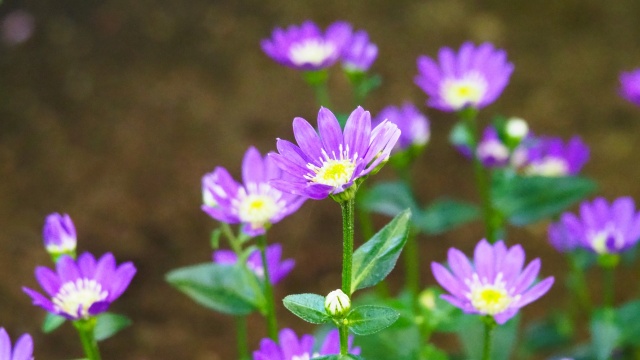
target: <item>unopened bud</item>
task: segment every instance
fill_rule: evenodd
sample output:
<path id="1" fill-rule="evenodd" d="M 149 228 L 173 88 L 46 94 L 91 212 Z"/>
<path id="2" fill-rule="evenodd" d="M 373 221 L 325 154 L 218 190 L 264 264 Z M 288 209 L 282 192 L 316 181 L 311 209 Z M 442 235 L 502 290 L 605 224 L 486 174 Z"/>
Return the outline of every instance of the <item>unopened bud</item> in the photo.
<path id="1" fill-rule="evenodd" d="M 334 317 L 341 317 L 345 315 L 349 312 L 351 306 L 351 302 L 349 296 L 345 294 L 342 290 L 338 289 L 331 292 L 326 296 L 325 301 L 325 308 L 328 314 Z"/>
<path id="2" fill-rule="evenodd" d="M 518 118 L 511 118 L 507 121 L 506 128 L 506 132 L 509 137 L 515 139 L 521 140 L 529 133 L 529 129 L 528 125 L 524 119 Z"/>
<path id="3" fill-rule="evenodd" d="M 43 237 L 45 248 L 55 259 L 62 254 L 67 254 L 75 257 L 76 243 L 77 245 L 76 231 L 73 223 L 69 215 L 65 214 L 63 215 L 56 213 L 54 213 L 47 216 L 43 230 Z"/>

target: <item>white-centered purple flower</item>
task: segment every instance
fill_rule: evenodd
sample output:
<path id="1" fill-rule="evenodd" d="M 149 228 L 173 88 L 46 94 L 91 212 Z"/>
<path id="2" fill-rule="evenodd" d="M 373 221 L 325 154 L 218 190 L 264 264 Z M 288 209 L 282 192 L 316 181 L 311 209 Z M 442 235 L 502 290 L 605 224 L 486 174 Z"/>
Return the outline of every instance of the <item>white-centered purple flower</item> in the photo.
<path id="1" fill-rule="evenodd" d="M 242 164 L 242 172 L 243 184 L 237 183 L 225 168 L 218 167 L 211 173 L 205 175 L 202 181 L 204 203 L 201 208 L 213 218 L 222 222 L 233 224 L 238 223 L 244 224 L 243 231 L 250 236 L 262 235 L 270 225 L 278 222 L 285 217 L 298 210 L 306 198 L 293 195 L 279 190 L 270 185 L 269 180 L 279 179 L 283 174 L 270 157 L 263 157 L 254 147 L 250 147 L 245 153 Z"/>
<path id="2" fill-rule="evenodd" d="M 515 150 L 514 159 L 514 166 L 521 168 L 525 175 L 554 177 L 577 175 L 589 160 L 589 148 L 578 135 L 574 136 L 566 143 L 559 137 L 535 136 L 525 139 L 519 148 Z"/>
<path id="3" fill-rule="evenodd" d="M 336 22 L 330 25 L 323 34 L 319 27 L 311 21 L 306 21 L 299 26 L 291 25 L 286 29 L 276 28 L 273 32 L 271 38 L 262 40 L 261 47 L 266 54 L 280 64 L 296 69 L 305 70 L 317 70 L 329 67 L 339 60 L 345 44 L 350 38 L 352 30 L 351 25 L 345 22 Z"/>
<path id="4" fill-rule="evenodd" d="M 384 161 L 388 160 L 390 152 L 400 136 L 400 131 L 397 126 L 389 121 L 384 121 L 372 129 L 370 113 L 359 107 L 349 115 L 343 132 L 334 114 L 328 108 L 321 108 L 318 115 L 318 132 L 304 118 L 294 118 L 293 123 L 293 130 L 297 145 L 279 138 L 277 144 L 278 153 L 271 153 L 271 157 L 282 170 L 290 175 L 290 179 L 275 180 L 271 182 L 278 189 L 314 199 L 321 199 L 341 193 L 353 185 L 356 180 L 365 176 L 375 169 Z"/>
<path id="5" fill-rule="evenodd" d="M 271 284 L 276 284 L 289 274 L 295 264 L 294 259 L 288 259 L 282 260 L 282 247 L 280 243 L 275 243 L 266 247 L 266 251 L 267 265 Z M 260 250 L 256 249 L 248 256 L 246 264 L 248 268 L 260 278 L 264 278 L 264 268 L 261 255 Z M 213 259 L 214 263 L 233 265 L 237 263 L 238 257 L 232 250 L 216 250 L 213 254 Z"/>
<path id="6" fill-rule="evenodd" d="M 424 114 L 420 112 L 416 106 L 408 102 L 399 107 L 395 106 L 388 106 L 381 110 L 379 114 L 372 120 L 372 126 L 376 126 L 386 120 L 396 124 L 401 132 L 400 136 L 392 152 L 396 152 L 405 150 L 412 146 L 423 146 L 430 140 L 430 126 L 428 118 Z"/>
<path id="7" fill-rule="evenodd" d="M 16 341 L 15 346 L 12 347 L 10 337 L 4 328 L 0 327 L 0 360 L 33 360 L 33 342 L 32 338 L 29 334 L 25 333 Z"/>
<path id="8" fill-rule="evenodd" d="M 37 267 L 35 273 L 36 278 L 42 288 L 49 297 L 44 296 L 38 292 L 23 286 L 23 291 L 31 297 L 34 305 L 40 306 L 49 312 L 72 320 L 85 319 L 106 311 L 112 302 L 116 300 L 125 291 L 136 272 L 136 268 L 130 261 L 117 266 L 114 256 L 110 253 L 104 254 L 98 261 L 89 253 L 84 253 L 76 260 L 67 255 L 61 256 L 57 263 L 55 272 L 46 267 Z"/>
<path id="9" fill-rule="evenodd" d="M 53 213 L 46 217 L 43 229 L 43 239 L 45 248 L 50 254 L 55 255 L 68 254 L 73 256 L 75 253 L 77 242 L 76 230 L 72 220 L 69 215 L 65 214 Z"/>
<path id="10" fill-rule="evenodd" d="M 622 197 L 614 200 L 610 205 L 606 199 L 599 197 L 590 202 L 584 201 L 580 206 L 579 215 L 571 213 L 564 213 L 556 226 L 561 226 L 571 239 L 571 243 L 577 242 L 579 246 L 599 254 L 614 254 L 622 252 L 636 245 L 640 237 L 640 212 L 637 212 L 633 199 L 629 197 Z"/>
<path id="11" fill-rule="evenodd" d="M 492 245 L 483 239 L 475 247 L 473 263 L 460 251 L 451 247 L 448 252 L 448 262 L 449 270 L 439 263 L 431 263 L 432 271 L 437 281 L 450 294 L 445 294 L 441 297 L 467 313 L 478 314 L 492 316 L 498 324 L 503 324 L 516 314 L 522 307 L 538 299 L 548 291 L 554 282 L 554 277 L 548 277 L 534 285 L 540 269 L 540 259 L 534 259 L 524 268 L 525 252 L 521 246 L 517 245 L 507 248 L 503 241 L 499 241 Z"/>
<path id="12" fill-rule="evenodd" d="M 504 50 L 495 49 L 492 44 L 486 43 L 476 46 L 470 42 L 466 42 L 461 46 L 457 55 L 452 48 L 444 47 L 439 50 L 437 61 L 427 56 L 420 56 L 417 61 L 418 70 L 419 74 L 415 78 L 415 83 L 429 96 L 428 105 L 443 111 L 457 111 L 467 107 L 482 108 L 494 102 L 500 95 L 508 83 L 515 66 L 507 61 L 507 56 Z"/>
<path id="13" fill-rule="evenodd" d="M 353 34 L 348 42 L 344 46 L 341 58 L 343 66 L 347 71 L 362 72 L 367 72 L 376 59 L 378 52 L 378 46 L 370 42 L 367 32 L 363 30 L 359 30 L 354 33 Z"/>
<path id="14" fill-rule="evenodd" d="M 636 69 L 630 72 L 624 72 L 620 74 L 620 88 L 619 92 L 622 97 L 636 105 L 640 106 L 640 69 Z"/>
<path id="15" fill-rule="evenodd" d="M 336 329 L 329 331 L 319 349 L 314 349 L 315 338 L 311 335 L 303 335 L 299 338 L 293 330 L 286 328 L 279 331 L 279 344 L 268 338 L 261 339 L 260 348 L 253 353 L 253 360 L 309 360 L 324 355 L 334 355 L 340 353 L 340 342 L 338 330 Z M 353 336 L 349 336 L 349 354 L 360 355 L 360 347 L 352 348 Z"/>

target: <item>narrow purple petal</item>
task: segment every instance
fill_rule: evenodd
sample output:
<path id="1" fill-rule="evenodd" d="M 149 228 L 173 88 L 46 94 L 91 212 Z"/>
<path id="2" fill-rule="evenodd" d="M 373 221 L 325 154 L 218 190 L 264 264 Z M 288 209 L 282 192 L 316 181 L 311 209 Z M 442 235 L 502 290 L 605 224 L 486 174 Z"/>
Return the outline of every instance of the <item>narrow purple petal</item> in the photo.
<path id="1" fill-rule="evenodd" d="M 33 340 L 30 335 L 25 333 L 19 338 L 14 347 L 13 352 L 13 356 L 11 360 L 33 360 Z"/>
<path id="2" fill-rule="evenodd" d="M 549 291 L 554 282 L 554 277 L 549 277 L 538 283 L 522 294 L 520 301 L 518 302 L 518 306 L 521 307 L 526 305 L 536 300 L 542 296 Z"/>
<path id="3" fill-rule="evenodd" d="M 265 167 L 263 161 L 263 159 L 261 155 L 255 147 L 251 146 L 246 152 L 243 159 L 242 164 L 242 176 L 244 184 L 255 183 L 260 183 L 266 181 Z"/>
<path id="4" fill-rule="evenodd" d="M 296 141 L 301 150 L 311 158 L 314 162 L 318 162 L 322 157 L 321 148 L 322 150 L 322 143 L 315 129 L 305 120 L 301 118 L 295 118 L 293 122 L 293 130 Z"/>
<path id="5" fill-rule="evenodd" d="M 334 153 L 339 157 L 340 151 L 340 147 L 343 143 L 343 135 L 338 121 L 334 114 L 328 108 L 321 107 L 321 108 L 318 114 L 318 125 L 319 131 L 324 148 L 327 152 L 330 155 Z"/>
<path id="6" fill-rule="evenodd" d="M 120 296 L 126 289 L 129 285 L 131 281 L 137 270 L 132 262 L 127 262 L 120 265 L 114 274 L 110 284 L 111 291 L 108 297 L 109 301 L 113 301 Z"/>
<path id="7" fill-rule="evenodd" d="M 37 267 L 35 271 L 35 276 L 38 282 L 44 291 L 50 296 L 54 296 L 58 293 L 59 289 L 62 284 L 58 275 L 48 268 L 44 267 Z"/>
<path id="8" fill-rule="evenodd" d="M 0 360 L 11 360 L 11 343 L 10 338 L 8 334 L 4 328 L 0 328 Z"/>

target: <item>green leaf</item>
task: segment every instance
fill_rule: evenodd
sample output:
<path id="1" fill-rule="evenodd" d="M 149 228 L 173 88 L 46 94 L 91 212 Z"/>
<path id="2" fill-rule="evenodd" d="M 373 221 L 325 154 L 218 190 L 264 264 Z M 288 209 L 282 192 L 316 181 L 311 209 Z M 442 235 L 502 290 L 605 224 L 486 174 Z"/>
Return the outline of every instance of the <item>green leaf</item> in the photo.
<path id="1" fill-rule="evenodd" d="M 478 359 L 482 357 L 484 333 L 485 324 L 481 316 L 465 314 L 459 317 L 456 331 L 465 351 L 465 359 Z M 520 316 L 516 315 L 506 323 L 495 327 L 491 339 L 491 350 L 490 359 L 495 360 L 505 360 L 512 359 L 512 354 L 517 337 L 517 331 L 520 320 Z"/>
<path id="2" fill-rule="evenodd" d="M 411 209 L 414 213 L 420 210 L 416 202 L 410 189 L 403 182 L 397 181 L 395 182 L 385 182 L 379 183 L 369 189 L 357 198 L 359 207 L 367 211 L 381 214 L 393 217 L 399 214 L 407 208 Z"/>
<path id="3" fill-rule="evenodd" d="M 102 341 L 107 339 L 114 335 L 118 332 L 127 327 L 131 325 L 132 321 L 126 316 L 106 312 L 101 314 L 97 316 L 97 323 L 94 332 L 95 339 L 98 341 Z"/>
<path id="4" fill-rule="evenodd" d="M 597 188 L 595 182 L 587 178 L 570 176 L 564 177 L 552 177 L 534 176 L 530 177 L 514 176 L 507 179 L 495 178 L 492 185 L 494 198 L 494 205 L 513 225 L 520 226 L 532 223 L 558 214 L 570 206 L 585 198 Z"/>
<path id="5" fill-rule="evenodd" d="M 406 241 L 409 228 L 409 222 L 412 212 L 408 209 L 398 215 L 370 239 L 356 250 L 353 255 L 352 268 L 352 280 L 351 293 L 357 290 L 375 285 L 385 278 L 391 271 L 394 267 L 401 251 Z"/>
<path id="6" fill-rule="evenodd" d="M 470 153 L 473 147 L 474 149 L 473 140 L 473 136 L 464 122 L 465 121 L 458 121 L 454 126 L 451 131 L 449 136 L 449 140 L 454 146 L 468 148 Z"/>
<path id="7" fill-rule="evenodd" d="M 392 325 L 399 317 L 400 313 L 393 309 L 388 307 L 372 305 L 365 305 L 363 306 L 359 306 L 351 310 L 346 319 L 347 319 L 349 329 L 356 335 L 367 335 L 376 333 Z"/>
<path id="8" fill-rule="evenodd" d="M 304 320 L 311 323 L 320 324 L 328 322 L 330 318 L 326 313 L 324 305 L 325 298 L 320 295 L 307 293 L 305 294 L 298 294 L 286 296 L 283 300 L 284 306 L 294 314 Z"/>
<path id="9" fill-rule="evenodd" d="M 423 211 L 413 216 L 413 222 L 417 228 L 427 234 L 433 235 L 443 233 L 463 224 L 479 218 L 480 212 L 477 206 L 470 203 L 448 199 L 442 199 L 433 203 Z"/>
<path id="10" fill-rule="evenodd" d="M 265 300 L 254 274 L 242 266 L 232 266 L 213 263 L 206 263 L 173 270 L 165 276 L 169 283 L 201 305 L 220 312 L 233 315 L 247 315 L 253 311 L 264 307 Z"/>
<path id="11" fill-rule="evenodd" d="M 622 334 L 621 330 L 617 325 L 615 321 L 615 314 L 613 309 L 602 309 L 595 312 L 591 320 L 590 329 L 592 340 L 592 350 L 597 360 L 605 360 L 610 359 L 613 351 L 619 344 L 622 338 Z"/>
<path id="12" fill-rule="evenodd" d="M 210 237 L 210 244 L 212 249 L 215 250 L 219 248 L 220 239 L 222 232 L 220 228 L 213 230 Z"/>
<path id="13" fill-rule="evenodd" d="M 640 299 L 626 303 L 617 310 L 617 317 L 620 328 L 622 332 L 623 343 L 636 347 L 640 347 Z"/>
<path id="14" fill-rule="evenodd" d="M 52 332 L 62 325 L 66 320 L 66 318 L 61 316 L 50 313 L 47 313 L 43 322 L 41 329 L 44 333 L 50 333 Z"/>

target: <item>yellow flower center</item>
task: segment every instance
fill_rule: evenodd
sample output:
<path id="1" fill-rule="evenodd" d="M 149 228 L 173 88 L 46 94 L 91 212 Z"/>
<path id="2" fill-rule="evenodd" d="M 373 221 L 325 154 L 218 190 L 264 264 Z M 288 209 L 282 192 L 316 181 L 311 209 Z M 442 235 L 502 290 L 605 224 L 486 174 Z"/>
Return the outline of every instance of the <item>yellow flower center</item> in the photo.
<path id="1" fill-rule="evenodd" d="M 487 283 L 487 279 L 480 280 L 477 274 L 473 274 L 473 281 L 468 283 L 471 291 L 467 296 L 471 302 L 472 306 L 479 312 L 483 314 L 492 315 L 498 314 L 507 310 L 512 303 L 519 298 L 519 295 L 515 297 L 512 297 L 505 288 L 506 284 L 502 279 L 503 275 L 499 273 L 493 284 Z"/>
<path id="2" fill-rule="evenodd" d="M 462 108 L 467 105 L 475 105 L 479 103 L 485 95 L 487 88 L 487 84 L 484 78 L 479 73 L 470 73 L 460 79 L 451 79 L 444 82 L 441 89 L 441 95 L 447 104 L 456 110 Z"/>
<path id="3" fill-rule="evenodd" d="M 566 160 L 562 158 L 551 156 L 546 156 L 541 160 L 531 164 L 525 170 L 525 174 L 530 176 L 535 175 L 550 177 L 556 177 L 567 176 L 569 173 L 569 166 Z"/>
<path id="4" fill-rule="evenodd" d="M 276 215 L 279 209 L 278 205 L 271 197 L 261 194 L 250 194 L 243 198 L 240 202 L 238 210 L 239 217 L 242 222 L 251 224 L 255 228 L 260 227 L 269 222 L 272 217 Z"/>
<path id="5" fill-rule="evenodd" d="M 92 279 L 81 278 L 74 281 L 68 282 L 62 285 L 58 292 L 52 300 L 56 310 L 66 313 L 74 317 L 78 316 L 83 317 L 87 317 L 90 306 L 97 302 L 102 301 L 107 298 L 108 292 L 103 290 L 100 284 Z"/>
<path id="6" fill-rule="evenodd" d="M 305 178 L 312 182 L 331 186 L 335 188 L 340 188 L 351 180 L 353 176 L 356 166 L 354 159 L 358 158 L 356 153 L 351 159 L 349 156 L 349 149 L 343 150 L 340 144 L 340 153 L 339 158 L 336 158 L 336 154 L 333 154 L 333 158 L 330 158 L 323 148 L 322 152 L 323 156 L 322 165 L 319 167 L 313 164 L 307 164 L 307 167 L 314 173 L 305 175 Z"/>
<path id="7" fill-rule="evenodd" d="M 292 63 L 299 66 L 304 64 L 319 65 L 323 62 L 335 52 L 335 47 L 333 44 L 327 43 L 313 39 L 314 40 L 308 40 L 301 43 L 297 43 L 292 45 L 289 51 L 289 57 Z"/>

